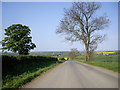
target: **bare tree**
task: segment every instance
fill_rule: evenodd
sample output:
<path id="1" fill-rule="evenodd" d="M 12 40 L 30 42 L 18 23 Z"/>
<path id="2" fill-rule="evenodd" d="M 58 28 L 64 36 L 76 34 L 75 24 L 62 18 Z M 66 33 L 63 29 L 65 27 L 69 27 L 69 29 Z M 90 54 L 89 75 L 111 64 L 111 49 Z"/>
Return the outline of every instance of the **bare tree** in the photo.
<path id="1" fill-rule="evenodd" d="M 68 58 L 69 56 L 72 60 L 73 59 L 80 55 L 80 52 L 76 49 L 78 48 L 72 48 L 70 52 L 68 54 Z"/>
<path id="2" fill-rule="evenodd" d="M 100 3 L 90 2 L 74 2 L 72 7 L 70 8 L 65 10 L 64 18 L 60 21 L 60 25 L 57 30 L 56 33 L 58 34 L 62 34 L 66 35 L 65 39 L 71 41 L 71 42 L 78 41 L 82 42 L 84 44 L 86 52 L 86 61 L 90 61 L 93 53 L 96 48 L 97 48 L 98 44 L 102 42 L 104 40 L 105 36 L 106 35 L 101 35 L 97 34 L 96 30 L 97 31 L 103 30 L 106 26 L 107 27 L 109 23 L 109 18 L 108 20 L 106 16 L 103 16 L 105 15 L 99 17 L 95 17 L 95 12 L 101 7 Z"/>

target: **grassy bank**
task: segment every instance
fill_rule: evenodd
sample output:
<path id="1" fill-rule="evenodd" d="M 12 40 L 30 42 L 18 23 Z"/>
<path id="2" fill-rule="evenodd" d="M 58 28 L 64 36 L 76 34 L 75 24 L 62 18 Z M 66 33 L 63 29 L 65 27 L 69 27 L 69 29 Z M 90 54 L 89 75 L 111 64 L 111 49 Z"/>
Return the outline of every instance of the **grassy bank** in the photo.
<path id="1" fill-rule="evenodd" d="M 88 61 L 90 62 L 86 61 L 85 62 L 85 57 L 83 56 L 79 56 L 74 60 L 88 64 L 97 66 L 111 70 L 115 72 L 119 72 L 120 74 L 120 69 L 118 69 L 118 55 L 94 55 L 93 60 L 94 61 Z"/>
<path id="2" fill-rule="evenodd" d="M 2 89 L 11 88 L 17 88 L 30 81 L 34 78 L 38 76 L 42 73 L 54 67 L 60 63 L 58 62 L 57 58 L 50 57 L 38 56 L 32 56 L 26 55 L 28 56 L 2 56 L 2 59 L 3 63 L 2 61 L 3 67 L 2 65 L 3 69 L 2 67 L 3 70 L 2 75 L 3 82 L 2 80 Z"/>

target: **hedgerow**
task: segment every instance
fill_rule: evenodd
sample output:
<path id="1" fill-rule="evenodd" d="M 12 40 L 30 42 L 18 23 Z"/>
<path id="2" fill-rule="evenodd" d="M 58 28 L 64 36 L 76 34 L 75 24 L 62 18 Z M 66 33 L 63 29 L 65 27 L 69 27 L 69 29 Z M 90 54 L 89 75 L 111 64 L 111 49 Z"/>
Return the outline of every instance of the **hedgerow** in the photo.
<path id="1" fill-rule="evenodd" d="M 29 81 L 33 78 L 37 76 L 44 71 L 45 71 L 53 67 L 59 63 L 57 62 L 59 62 L 57 58 L 45 56 L 38 56 L 34 55 L 36 56 L 30 55 L 20 55 L 16 56 L 10 55 L 2 55 L 2 88 L 17 88 L 23 84 L 27 82 L 25 81 Z"/>
<path id="2" fill-rule="evenodd" d="M 25 55 L 14 56 L 10 55 L 2 55 L 2 68 L 3 74 L 10 72 L 18 66 L 22 66 L 20 67 L 25 66 L 35 66 L 32 64 L 39 63 L 40 65 L 40 62 L 42 67 L 42 64 L 50 62 L 52 63 L 53 62 L 57 62 L 58 61 L 57 58 L 44 56 L 39 56 Z"/>

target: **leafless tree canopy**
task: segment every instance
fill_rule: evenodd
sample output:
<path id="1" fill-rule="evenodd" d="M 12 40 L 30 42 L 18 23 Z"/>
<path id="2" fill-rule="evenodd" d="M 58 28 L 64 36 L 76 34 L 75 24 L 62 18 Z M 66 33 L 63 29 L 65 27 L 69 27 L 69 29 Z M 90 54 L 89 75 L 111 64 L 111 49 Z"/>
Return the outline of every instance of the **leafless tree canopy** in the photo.
<path id="1" fill-rule="evenodd" d="M 80 55 L 80 52 L 76 49 L 78 48 L 72 48 L 70 52 L 68 53 L 68 57 L 71 59 L 73 59 Z"/>
<path id="2" fill-rule="evenodd" d="M 90 54 L 96 49 L 98 44 L 102 42 L 104 39 L 105 35 L 102 35 L 96 34 L 96 31 L 102 30 L 106 27 L 108 26 L 109 20 L 106 16 L 95 17 L 95 12 L 101 7 L 100 3 L 90 2 L 76 2 L 74 3 L 73 3 L 72 7 L 68 9 L 65 10 L 65 14 L 63 19 L 60 21 L 60 25 L 57 30 L 56 33 L 60 34 L 64 34 L 66 35 L 65 39 L 71 41 L 71 42 L 78 41 L 82 41 L 84 43 L 86 51 L 86 60 L 89 60 L 90 58 Z"/>

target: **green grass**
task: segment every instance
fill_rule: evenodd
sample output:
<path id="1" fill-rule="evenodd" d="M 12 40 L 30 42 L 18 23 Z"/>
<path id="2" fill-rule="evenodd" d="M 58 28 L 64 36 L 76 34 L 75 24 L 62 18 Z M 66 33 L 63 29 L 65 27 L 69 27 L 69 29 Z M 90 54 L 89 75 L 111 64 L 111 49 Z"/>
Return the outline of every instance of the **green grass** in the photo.
<path id="1" fill-rule="evenodd" d="M 118 55 L 107 55 L 109 56 L 103 55 L 94 55 L 93 60 L 94 61 L 85 61 L 85 57 L 83 56 L 79 56 L 76 58 L 76 62 L 77 61 L 88 64 L 92 65 L 97 66 L 108 69 L 109 70 L 111 70 L 115 72 L 119 72 L 120 74 L 120 69 L 118 69 Z"/>

